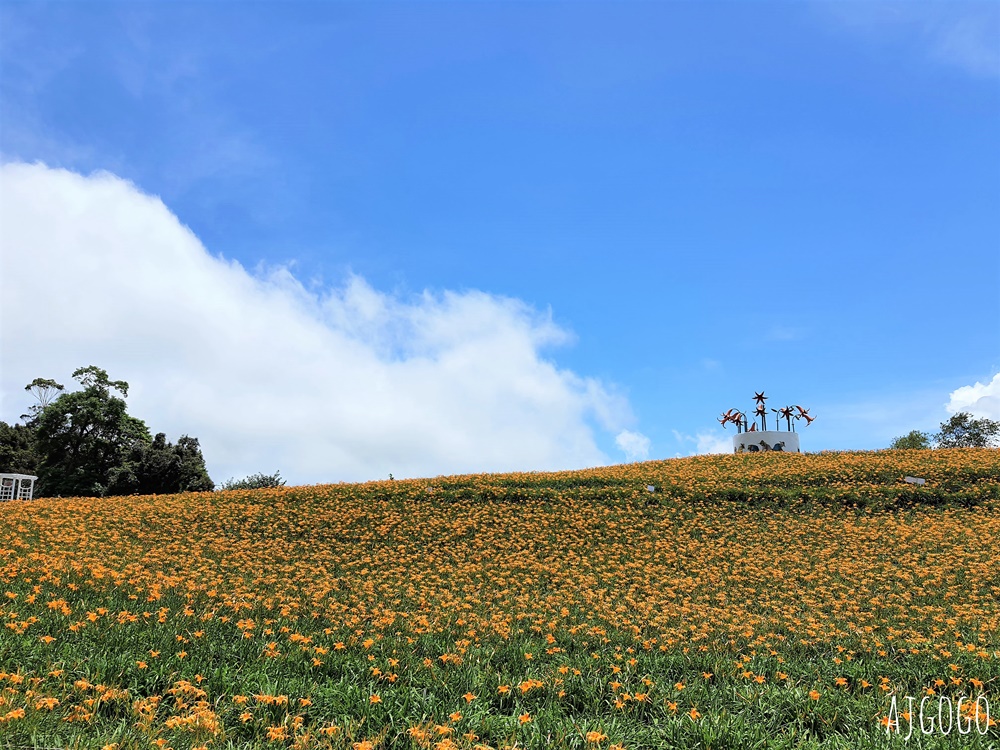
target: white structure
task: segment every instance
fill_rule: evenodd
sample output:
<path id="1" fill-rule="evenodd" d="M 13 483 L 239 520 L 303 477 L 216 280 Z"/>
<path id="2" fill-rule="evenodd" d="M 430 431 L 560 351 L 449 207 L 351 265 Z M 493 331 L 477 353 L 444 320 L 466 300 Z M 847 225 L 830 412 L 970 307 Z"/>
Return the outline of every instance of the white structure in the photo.
<path id="1" fill-rule="evenodd" d="M 37 476 L 7 473 L 0 473 L 0 501 L 19 500 L 32 500 L 33 494 L 33 484 L 37 480 Z"/>
<path id="2" fill-rule="evenodd" d="M 734 453 L 751 452 L 776 451 L 800 453 L 799 436 L 797 432 L 787 431 L 755 430 L 741 432 L 734 437 Z"/>

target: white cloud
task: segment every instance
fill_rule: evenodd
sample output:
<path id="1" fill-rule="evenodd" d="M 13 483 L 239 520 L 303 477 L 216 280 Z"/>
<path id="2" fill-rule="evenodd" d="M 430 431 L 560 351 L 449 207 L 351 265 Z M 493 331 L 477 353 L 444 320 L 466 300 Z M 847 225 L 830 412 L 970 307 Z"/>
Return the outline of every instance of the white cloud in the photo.
<path id="1" fill-rule="evenodd" d="M 650 447 L 650 439 L 643 434 L 627 430 L 623 430 L 615 437 L 615 444 L 626 454 L 628 461 L 644 460 L 648 458 Z"/>
<path id="2" fill-rule="evenodd" d="M 960 412 L 970 412 L 974 417 L 1000 420 L 1000 372 L 989 383 L 984 384 L 977 381 L 974 385 L 961 387 L 951 393 L 946 409 L 951 415 Z"/>
<path id="3" fill-rule="evenodd" d="M 1000 77 L 1000 7 L 995 3 L 922 3 L 899 0 L 895 2 L 832 2 L 818 3 L 813 6 L 823 10 L 857 33 L 881 39 L 889 34 L 901 34 L 918 41 L 928 56 L 941 62 L 961 68 L 977 76 Z"/>
<path id="4" fill-rule="evenodd" d="M 696 435 L 697 442 L 696 449 L 697 454 L 712 454 L 733 453 L 733 442 L 731 434 L 727 436 L 706 432 L 701 432 Z"/>
<path id="5" fill-rule="evenodd" d="M 108 172 L 87 177 L 41 165 L 8 164 L 0 168 L 0 320 L 1 332 L 0 414 L 11 422 L 30 405 L 22 386 L 36 376 L 53 377 L 71 387 L 70 372 L 91 363 L 130 383 L 129 411 L 174 441 L 183 432 L 199 438 L 215 481 L 278 468 L 291 482 L 306 483 L 482 471 L 564 469 L 607 463 L 597 444 L 598 429 L 621 438 L 632 417 L 625 399 L 597 381 L 560 368 L 542 356 L 542 348 L 568 341 L 568 333 L 522 302 L 477 291 L 429 293 L 408 300 L 380 292 L 356 276 L 339 288 L 318 293 L 307 290 L 285 266 L 248 273 L 239 263 L 213 257 L 161 202 Z M 642 435 L 628 433 L 631 447 L 642 449 Z"/>
<path id="6" fill-rule="evenodd" d="M 941 60 L 964 68 L 975 74 L 993 77 L 1000 77 L 1000 18 L 995 7 L 987 14 L 960 18 L 938 29 L 934 33 L 934 55 Z"/>
<path id="7" fill-rule="evenodd" d="M 693 436 L 673 430 L 674 437 L 680 444 L 693 444 L 693 448 L 689 450 L 687 455 L 720 454 L 733 452 L 733 446 L 732 433 L 727 434 L 721 431 L 701 431 Z"/>

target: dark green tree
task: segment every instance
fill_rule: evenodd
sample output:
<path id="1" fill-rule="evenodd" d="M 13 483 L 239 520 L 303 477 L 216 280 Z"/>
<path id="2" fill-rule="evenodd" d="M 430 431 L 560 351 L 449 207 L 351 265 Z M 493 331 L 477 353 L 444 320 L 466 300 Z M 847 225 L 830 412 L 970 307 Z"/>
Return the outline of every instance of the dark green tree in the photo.
<path id="1" fill-rule="evenodd" d="M 905 436 L 897 437 L 891 442 L 890 449 L 929 449 L 931 446 L 931 438 L 929 434 L 917 430 L 913 430 Z"/>
<path id="2" fill-rule="evenodd" d="M 210 491 L 214 489 L 214 484 L 208 475 L 198 439 L 183 435 L 175 445 L 168 442 L 164 433 L 158 433 L 150 444 L 135 447 L 129 461 L 122 465 L 128 468 L 115 476 L 116 482 L 109 487 L 109 492 L 115 494 L 165 494 L 192 491 Z"/>
<path id="3" fill-rule="evenodd" d="M 36 475 L 39 463 L 39 458 L 36 445 L 37 441 L 35 428 L 29 425 L 10 425 L 0 420 L 0 472 Z"/>
<path id="4" fill-rule="evenodd" d="M 37 450 L 41 458 L 38 468 L 39 496 L 105 496 L 112 486 L 116 488 L 138 484 L 140 463 L 137 459 L 137 450 L 152 443 L 144 421 L 128 415 L 125 400 L 128 390 L 127 382 L 109 380 L 106 370 L 94 366 L 77 369 L 72 376 L 82 384 L 84 390 L 60 395 L 38 411 L 35 420 L 37 427 Z M 114 395 L 113 390 L 119 392 L 123 398 Z"/>
<path id="5" fill-rule="evenodd" d="M 941 423 L 940 430 L 935 436 L 936 447 L 947 448 L 976 447 L 982 448 L 995 446 L 1000 438 L 1000 422 L 985 418 L 975 418 L 967 412 L 961 412 L 952 416 L 948 421 Z"/>

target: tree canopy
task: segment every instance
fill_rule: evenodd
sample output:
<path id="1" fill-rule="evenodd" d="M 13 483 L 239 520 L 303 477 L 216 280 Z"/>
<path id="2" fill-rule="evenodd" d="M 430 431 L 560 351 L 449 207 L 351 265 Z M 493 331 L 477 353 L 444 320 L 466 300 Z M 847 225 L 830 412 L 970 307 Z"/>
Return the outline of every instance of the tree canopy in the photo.
<path id="1" fill-rule="evenodd" d="M 105 370 L 94 366 L 77 369 L 72 376 L 85 387 L 80 391 L 62 394 L 39 411 L 37 419 L 37 440 L 41 461 L 39 467 L 39 484 L 46 495 L 105 495 L 111 486 L 135 470 L 128 460 L 135 451 L 152 442 L 145 422 L 127 414 L 125 399 L 114 395 L 113 390 L 127 396 L 128 384 L 122 381 L 110 381 Z"/>
<path id="2" fill-rule="evenodd" d="M 134 463 L 138 468 L 133 485 L 116 487 L 116 494 L 155 494 L 194 491 L 212 491 L 215 485 L 208 476 L 198 440 L 183 434 L 176 444 L 167 442 L 165 434 L 161 432 L 156 435 L 150 445 L 144 446 L 134 458 Z"/>
<path id="3" fill-rule="evenodd" d="M 980 448 L 995 447 L 1000 441 L 1000 422 L 986 418 L 976 418 L 968 412 L 959 412 L 941 424 L 938 432 L 932 435 L 915 429 L 904 436 L 895 438 L 890 445 L 890 449 L 928 449 L 932 447 L 943 448 L 953 448 L 976 447 Z"/>
<path id="4" fill-rule="evenodd" d="M 890 446 L 891 449 L 927 449 L 931 447 L 930 436 L 924 432 L 914 430 L 904 436 L 898 437 L 893 440 Z"/>
<path id="5" fill-rule="evenodd" d="M 36 436 L 35 431 L 31 426 L 18 424 L 12 425 L 0 421 L 0 470 L 11 473 L 35 475 L 37 470 L 39 459 L 36 447 Z"/>
<path id="6" fill-rule="evenodd" d="M 1000 422 L 986 418 L 974 418 L 970 413 L 961 412 L 954 415 L 948 420 L 940 424 L 940 430 L 935 437 L 937 446 L 946 448 L 975 447 L 983 448 L 996 446 L 1000 437 Z"/>
<path id="7" fill-rule="evenodd" d="M 167 442 L 164 432 L 152 439 L 145 422 L 128 414 L 125 399 L 129 387 L 127 382 L 110 380 L 106 371 L 96 366 L 87 366 L 74 371 L 73 376 L 82 386 L 82 390 L 54 395 L 65 388 L 52 380 L 37 378 L 25 388 L 40 400 L 26 416 L 25 426 L 0 424 L 0 470 L 37 474 L 36 496 L 102 496 L 110 494 L 154 494 L 213 489 L 197 439 L 184 435 L 174 444 Z"/>

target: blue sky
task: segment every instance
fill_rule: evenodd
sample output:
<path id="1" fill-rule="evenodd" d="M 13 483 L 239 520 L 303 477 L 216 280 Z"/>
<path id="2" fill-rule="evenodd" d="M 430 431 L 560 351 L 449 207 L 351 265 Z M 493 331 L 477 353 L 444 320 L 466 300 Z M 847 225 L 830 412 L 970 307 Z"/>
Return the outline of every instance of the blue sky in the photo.
<path id="1" fill-rule="evenodd" d="M 563 468 L 720 449 L 726 438 L 715 418 L 729 407 L 751 408 L 753 391 L 766 389 L 770 405 L 805 404 L 818 418 L 803 434 L 803 450 L 878 448 L 911 429 L 932 430 L 958 408 L 1000 419 L 1000 4 L 992 3 L 633 3 L 5 2 L 0 9 L 0 152 L 4 165 L 1 418 L 11 422 L 27 408 L 22 385 L 39 374 L 69 383 L 73 368 L 94 362 L 133 384 L 132 410 L 156 430 L 200 436 L 213 476 L 272 469 L 258 462 L 281 458 L 292 480 L 315 481 L 409 475 L 503 469 Z M 267 371 L 210 410 L 208 390 L 233 389 L 284 329 L 282 356 L 295 375 Z M 53 297 L 44 276 L 67 276 L 46 320 L 30 319 L 16 303 Z M 289 422 L 268 439 L 233 416 L 267 400 L 267 423 Z M 146 309 L 167 282 L 188 296 Z M 322 433 L 329 446 L 306 460 L 301 444 Z M 111 288 L 94 274 L 111 264 L 120 269 Z M 167 404 L 156 388 L 188 394 Z"/>

